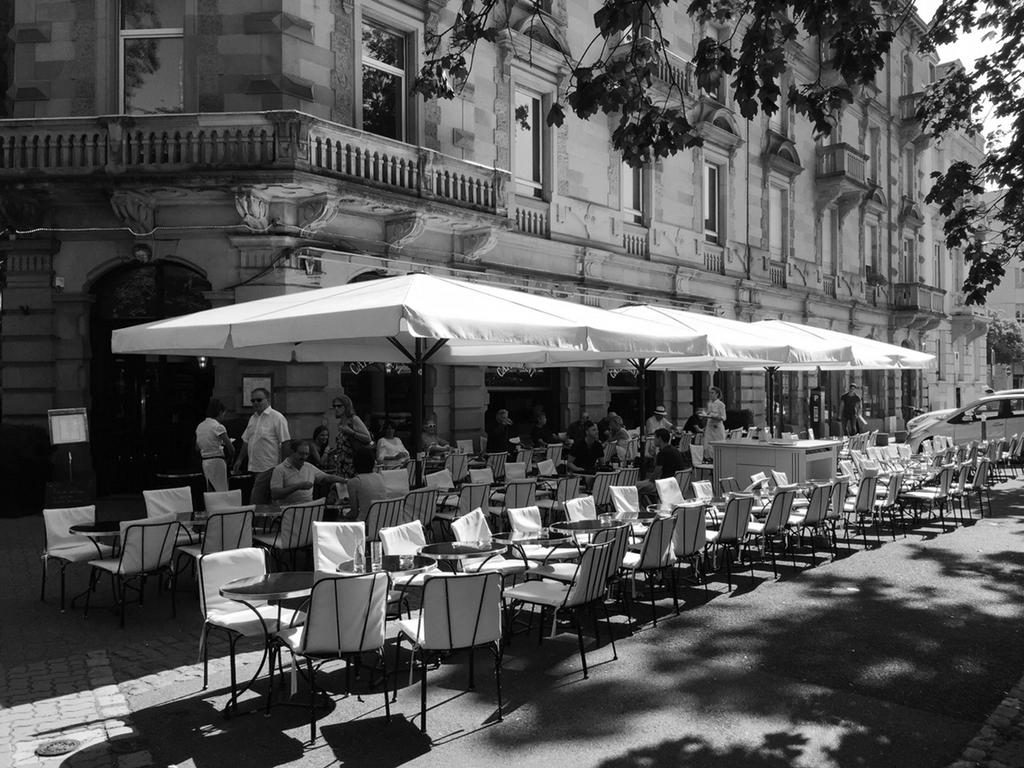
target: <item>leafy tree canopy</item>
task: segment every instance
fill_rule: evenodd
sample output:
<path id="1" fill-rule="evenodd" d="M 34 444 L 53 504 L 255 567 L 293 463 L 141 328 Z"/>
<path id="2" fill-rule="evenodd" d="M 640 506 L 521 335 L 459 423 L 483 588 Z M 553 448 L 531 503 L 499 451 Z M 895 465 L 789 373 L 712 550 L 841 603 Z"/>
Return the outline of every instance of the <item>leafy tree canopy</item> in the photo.
<path id="1" fill-rule="evenodd" d="M 1004 274 L 1003 264 L 1020 255 L 1024 239 L 1024 7 L 1019 0 L 943 0 L 919 48 L 925 52 L 979 29 L 997 40 L 996 51 L 977 60 L 972 70 L 950 67 L 927 90 L 918 114 L 927 129 L 937 137 L 950 130 L 979 135 L 986 110 L 1010 123 L 1006 135 L 990 141 L 979 164 L 959 160 L 939 174 L 926 199 L 945 215 L 946 246 L 961 249 L 968 266 L 964 289 L 968 303 L 982 303 Z M 686 11 L 697 22 L 707 23 L 709 32 L 699 43 L 693 61 L 697 86 L 710 92 L 724 77 L 744 118 L 773 113 L 786 103 L 808 119 L 817 135 L 828 136 L 858 86 L 873 82 L 897 33 L 911 19 L 915 6 L 906 0 L 691 0 Z M 594 16 L 595 36 L 584 52 L 563 51 L 570 77 L 546 117 L 549 125 L 562 125 L 568 108 L 584 120 L 602 113 L 619 120 L 612 136 L 613 144 L 634 167 L 702 143 L 682 106 L 681 92 L 673 100 L 652 87 L 660 69 L 669 63 L 669 46 L 661 30 L 658 10 L 678 0 L 606 0 Z M 495 42 L 507 29 L 513 9 L 528 6 L 536 24 L 550 29 L 557 23 L 543 12 L 537 0 L 463 0 L 453 25 L 428 39 L 427 57 L 413 88 L 427 98 L 451 98 L 469 73 L 474 50 L 479 41 Z M 807 81 L 791 83 L 785 96 L 780 89 L 783 73 L 800 71 L 792 66 L 797 49 L 813 39 L 822 66 Z M 982 198 L 982 191 L 995 188 L 1001 192 Z"/>
<path id="2" fill-rule="evenodd" d="M 992 363 L 997 364 L 1009 364 L 1024 361 L 1024 336 L 1018 323 L 995 313 L 990 313 L 990 320 L 987 333 L 987 341 Z"/>

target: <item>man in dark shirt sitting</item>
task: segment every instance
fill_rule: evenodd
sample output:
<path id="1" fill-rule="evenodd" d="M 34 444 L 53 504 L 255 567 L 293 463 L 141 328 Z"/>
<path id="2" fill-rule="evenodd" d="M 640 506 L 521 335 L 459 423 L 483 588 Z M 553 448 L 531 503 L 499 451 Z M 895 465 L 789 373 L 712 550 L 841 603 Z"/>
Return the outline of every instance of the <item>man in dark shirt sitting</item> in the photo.
<path id="1" fill-rule="evenodd" d="M 637 488 L 642 497 L 657 498 L 656 480 L 674 477 L 676 472 L 685 468 L 684 458 L 679 450 L 671 444 L 671 435 L 667 429 L 659 428 L 654 433 L 654 441 L 657 452 L 653 469 L 647 479 L 638 483 Z"/>
<path id="2" fill-rule="evenodd" d="M 597 471 L 597 467 L 603 458 L 604 448 L 598 439 L 598 428 L 596 423 L 587 421 L 584 427 L 584 438 L 574 442 L 568 453 L 567 468 L 571 473 L 582 474 L 593 474 Z"/>

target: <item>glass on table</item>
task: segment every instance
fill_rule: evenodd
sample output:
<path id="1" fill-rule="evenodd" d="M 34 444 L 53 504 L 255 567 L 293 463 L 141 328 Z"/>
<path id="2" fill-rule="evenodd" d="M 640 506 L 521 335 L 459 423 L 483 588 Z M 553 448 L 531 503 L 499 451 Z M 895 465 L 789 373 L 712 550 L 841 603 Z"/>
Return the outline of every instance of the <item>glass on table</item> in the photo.
<path id="1" fill-rule="evenodd" d="M 371 567 L 374 572 L 381 570 L 382 558 L 382 543 L 379 541 L 371 542 Z"/>

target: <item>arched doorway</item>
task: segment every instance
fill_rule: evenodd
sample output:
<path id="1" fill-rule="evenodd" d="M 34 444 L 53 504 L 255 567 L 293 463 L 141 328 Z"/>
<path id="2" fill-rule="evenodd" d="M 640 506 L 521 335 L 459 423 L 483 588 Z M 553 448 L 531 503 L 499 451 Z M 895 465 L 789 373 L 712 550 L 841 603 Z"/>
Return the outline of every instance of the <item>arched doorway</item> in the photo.
<path id="1" fill-rule="evenodd" d="M 195 358 L 175 358 L 112 354 L 111 334 L 114 329 L 211 308 L 204 294 L 211 286 L 200 274 L 180 264 L 158 262 L 123 266 L 103 276 L 93 287 L 94 302 L 91 319 L 91 376 L 92 400 L 90 433 L 99 494 L 135 492 L 151 485 L 156 471 L 178 471 L 196 462 L 193 447 L 195 425 L 201 420 L 213 389 L 214 373 L 211 366 L 201 368 Z"/>

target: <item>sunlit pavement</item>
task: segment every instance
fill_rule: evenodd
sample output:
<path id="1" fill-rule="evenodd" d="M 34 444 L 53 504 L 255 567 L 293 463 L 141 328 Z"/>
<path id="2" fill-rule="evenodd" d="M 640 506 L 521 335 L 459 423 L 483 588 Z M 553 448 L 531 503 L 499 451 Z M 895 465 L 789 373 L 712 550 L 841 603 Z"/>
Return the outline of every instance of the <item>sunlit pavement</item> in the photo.
<path id="1" fill-rule="evenodd" d="M 599 649 L 588 633 L 590 678 L 582 679 L 574 632 L 565 632 L 538 647 L 536 633 L 516 636 L 504 659 L 504 722 L 497 721 L 495 688 L 486 651 L 477 656 L 476 689 L 467 693 L 466 657 L 458 655 L 428 673 L 428 739 L 418 732 L 419 683 L 409 687 L 404 652 L 391 724 L 385 724 L 382 695 L 366 689 L 366 674 L 344 699 L 345 674 L 340 664 L 326 667 L 319 681 L 337 692 L 330 708 L 318 710 L 317 742 L 307 745 L 309 708 L 276 706 L 264 717 L 265 678 L 243 698 L 240 715 L 227 719 L 221 714 L 229 678 L 225 643 L 213 640 L 210 687 L 204 691 L 196 652 L 201 621 L 193 587 L 180 587 L 177 620 L 171 620 L 169 598 L 151 586 L 144 606 L 131 606 L 124 631 L 108 608 L 96 607 L 86 619 L 79 608 L 58 612 L 56 577 L 50 580 L 47 603 L 39 602 L 40 517 L 0 521 L 0 551 L 4 557 L 0 766 L 222 766 L 226 765 L 481 766 L 508 760 L 519 766 L 687 767 L 1024 765 L 1018 682 L 1024 673 L 1022 634 L 1024 554 L 1024 482 L 1009 482 L 994 491 L 995 516 L 963 529 L 924 523 L 893 542 L 885 530 L 880 548 L 864 550 L 861 538 L 841 543 L 836 560 L 811 568 L 809 549 L 798 549 L 796 568 L 788 556 L 780 560 L 782 579 L 774 582 L 769 565 L 734 574 L 734 590 L 727 594 L 724 578 L 713 579 L 709 589 L 685 586 L 683 613 L 675 617 L 668 593 L 658 591 L 658 627 L 651 627 L 649 604 L 636 612 L 645 625 L 630 638 L 621 618 L 615 624 L 619 658 L 613 661 L 604 626 Z M 78 739 L 79 749 L 62 757 L 36 757 L 36 746 L 63 738 Z M 239 663 L 239 679 L 252 674 L 260 657 L 251 643 Z M 69 577 L 69 594 L 85 588 L 85 570 Z M 96 600 L 109 605 L 109 585 L 103 585 Z M 294 702 L 307 702 L 301 679 Z M 275 697 L 288 699 L 288 679 Z"/>

